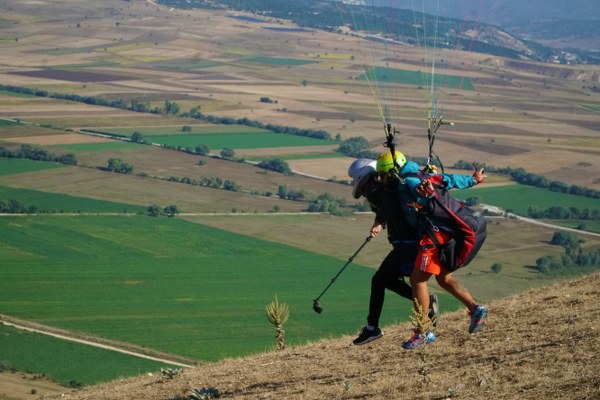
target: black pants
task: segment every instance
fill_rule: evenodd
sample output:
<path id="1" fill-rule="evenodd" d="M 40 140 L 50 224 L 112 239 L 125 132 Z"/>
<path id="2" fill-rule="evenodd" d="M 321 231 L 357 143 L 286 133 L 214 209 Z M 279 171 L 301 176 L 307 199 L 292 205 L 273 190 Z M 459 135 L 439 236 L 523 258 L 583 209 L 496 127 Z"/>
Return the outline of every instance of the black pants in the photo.
<path id="1" fill-rule="evenodd" d="M 378 326 L 380 316 L 382 311 L 385 295 L 385 289 L 390 290 L 411 301 L 412 301 L 412 289 L 410 285 L 404 281 L 404 277 L 409 275 L 407 272 L 412 270 L 414 264 L 418 249 L 416 245 L 402 245 L 394 248 L 385 258 L 372 278 L 371 285 L 371 290 L 369 306 L 369 314 L 367 320 L 368 324 L 374 326 Z"/>

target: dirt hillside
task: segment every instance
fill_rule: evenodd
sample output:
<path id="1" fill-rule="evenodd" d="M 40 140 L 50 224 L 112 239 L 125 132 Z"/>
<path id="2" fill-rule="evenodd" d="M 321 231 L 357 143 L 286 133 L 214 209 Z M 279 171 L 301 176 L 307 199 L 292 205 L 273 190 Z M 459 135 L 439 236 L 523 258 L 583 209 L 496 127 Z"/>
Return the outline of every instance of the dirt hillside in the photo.
<path id="1" fill-rule="evenodd" d="M 476 399 L 600 399 L 600 338 L 599 334 L 600 308 L 598 301 L 600 290 L 600 273 L 562 283 L 491 303 L 488 325 L 479 333 L 472 335 L 467 334 L 468 319 L 464 311 L 444 314 L 437 332 L 439 339 L 422 351 L 405 351 L 400 346 L 401 341 L 409 336 L 410 324 L 404 324 L 388 327 L 382 339 L 361 347 L 351 345 L 351 336 L 241 359 L 234 359 L 187 369 L 171 380 L 165 379 L 161 373 L 103 384 L 43 399 L 145 399 L 186 399 L 193 388 L 215 387 L 223 399 L 440 399 L 453 398 Z M 320 318 L 332 318 L 324 313 Z"/>

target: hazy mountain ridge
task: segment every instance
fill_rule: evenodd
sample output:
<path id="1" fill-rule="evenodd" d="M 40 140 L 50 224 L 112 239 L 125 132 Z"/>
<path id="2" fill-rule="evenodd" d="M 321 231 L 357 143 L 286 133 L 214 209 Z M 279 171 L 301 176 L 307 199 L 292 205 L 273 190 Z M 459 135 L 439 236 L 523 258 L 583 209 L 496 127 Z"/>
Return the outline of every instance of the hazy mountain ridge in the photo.
<path id="1" fill-rule="evenodd" d="M 566 2 L 562 0 L 531 0 L 527 1 L 513 0 L 482 1 L 464 0 L 454 0 L 451 6 L 440 4 L 440 14 L 446 17 L 474 20 L 497 26 L 522 39 L 535 41 L 550 47 L 562 49 L 578 49 L 597 52 L 600 47 L 600 15 L 597 11 L 599 2 L 592 0 L 577 0 Z M 425 9 L 436 9 L 438 2 L 433 0 L 423 0 Z M 408 0 L 394 2 L 401 7 L 410 8 L 413 2 Z M 372 0 L 375 5 L 386 6 L 390 4 L 389 0 Z"/>
<path id="2" fill-rule="evenodd" d="M 443 18 L 454 19 L 439 22 L 448 29 L 443 33 L 450 43 L 469 41 L 472 51 L 501 56 L 565 64 L 600 63 L 600 24 L 594 23 L 597 19 L 594 2 L 586 0 L 571 1 L 568 6 L 557 0 L 547 2 L 539 1 L 525 2 L 514 0 L 505 0 L 494 2 L 459 0 L 452 3 L 452 7 L 427 0 L 421 2 L 378 0 L 344 1 L 346 7 L 355 7 L 357 15 L 371 13 L 370 19 L 382 22 L 376 30 L 387 25 L 390 13 L 385 9 L 391 5 L 398 9 L 422 11 L 427 14 L 439 13 Z M 179 8 L 221 8 L 251 12 L 269 17 L 290 19 L 301 26 L 334 31 L 345 22 L 340 20 L 339 0 L 299 0 L 283 3 L 277 0 L 159 0 L 160 3 Z M 414 29 L 404 30 L 404 34 L 399 30 L 393 30 L 398 39 L 411 42 Z M 405 25 L 412 28 L 414 13 L 408 10 L 405 14 L 395 12 L 397 18 L 406 18 Z M 470 29 L 469 25 L 478 29 Z"/>

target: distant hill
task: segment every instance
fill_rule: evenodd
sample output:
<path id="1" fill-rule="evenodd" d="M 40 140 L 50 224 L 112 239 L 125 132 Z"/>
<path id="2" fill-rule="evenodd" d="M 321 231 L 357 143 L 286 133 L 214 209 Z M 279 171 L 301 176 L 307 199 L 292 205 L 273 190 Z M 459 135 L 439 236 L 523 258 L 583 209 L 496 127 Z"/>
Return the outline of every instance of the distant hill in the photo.
<path id="1" fill-rule="evenodd" d="M 599 51 L 600 47 L 600 15 L 598 11 L 598 2 L 594 0 L 575 0 L 571 1 L 557 0 L 501 0 L 489 1 L 455 0 L 451 2 L 440 2 L 436 0 L 422 0 L 417 2 L 406 0 L 399 0 L 392 2 L 401 8 L 411 8 L 413 4 L 424 4 L 424 9 L 436 9 L 439 2 L 440 14 L 446 17 L 475 20 L 497 26 L 518 37 L 535 41 L 551 47 L 562 48 L 574 48 Z M 381 6 L 390 6 L 390 0 L 368 0 L 367 3 L 372 3 Z"/>
<path id="2" fill-rule="evenodd" d="M 600 274 L 596 273 L 561 284 L 537 289 L 490 304 L 488 325 L 479 333 L 472 335 L 467 334 L 468 319 L 463 310 L 443 315 L 437 332 L 440 338 L 423 351 L 405 351 L 399 345 L 410 333 L 409 323 L 388 327 L 383 338 L 370 344 L 358 347 L 351 345 L 352 337 L 344 337 L 245 358 L 234 359 L 187 369 L 171 380 L 158 374 L 117 381 L 49 397 L 43 399 L 81 400 L 104 399 L 120 400 L 187 399 L 191 390 L 211 387 L 217 389 L 223 399 L 278 399 L 295 400 L 350 399 L 444 399 L 457 397 L 463 399 L 592 399 L 600 396 L 600 339 L 597 331 L 600 321 Z M 325 313 L 314 318 L 336 318 Z"/>
<path id="3" fill-rule="evenodd" d="M 528 2 L 513 0 L 506 0 L 495 2 L 482 2 L 463 0 L 452 2 L 452 6 L 437 6 L 438 1 L 426 0 L 421 2 L 378 0 L 341 1 L 337 0 L 296 0 L 289 2 L 273 0 L 156 0 L 162 4 L 177 8 L 218 8 L 251 12 L 269 18 L 289 19 L 301 26 L 333 31 L 344 25 L 357 25 L 360 30 L 371 32 L 381 32 L 388 37 L 410 43 L 420 40 L 433 41 L 433 38 L 415 38 L 414 20 L 425 21 L 432 26 L 425 31 L 438 35 L 447 46 L 454 46 L 458 43 L 468 43 L 471 51 L 506 57 L 567 64 L 600 63 L 600 24 L 591 20 L 581 21 L 568 19 L 580 15 L 592 14 L 592 1 L 580 0 L 574 5 L 556 0 L 547 2 L 537 1 Z M 413 13 L 413 9 L 430 16 L 425 18 Z M 443 46 L 441 39 L 436 46 Z M 395 12 L 388 10 L 391 5 Z M 440 19 L 430 15 L 440 15 Z"/>

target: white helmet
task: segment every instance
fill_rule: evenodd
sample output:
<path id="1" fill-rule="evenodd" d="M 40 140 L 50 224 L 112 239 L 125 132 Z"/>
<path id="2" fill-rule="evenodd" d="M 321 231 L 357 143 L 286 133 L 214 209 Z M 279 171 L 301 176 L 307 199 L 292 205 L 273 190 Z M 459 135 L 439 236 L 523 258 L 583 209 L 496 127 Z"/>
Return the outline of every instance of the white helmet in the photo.
<path id="1" fill-rule="evenodd" d="M 353 185 L 352 194 L 355 199 L 361 198 L 362 194 L 363 188 L 369 177 L 373 175 L 376 171 L 376 165 L 378 163 L 374 160 L 363 158 L 355 160 L 350 166 L 349 165 L 348 174 L 353 180 Z"/>

